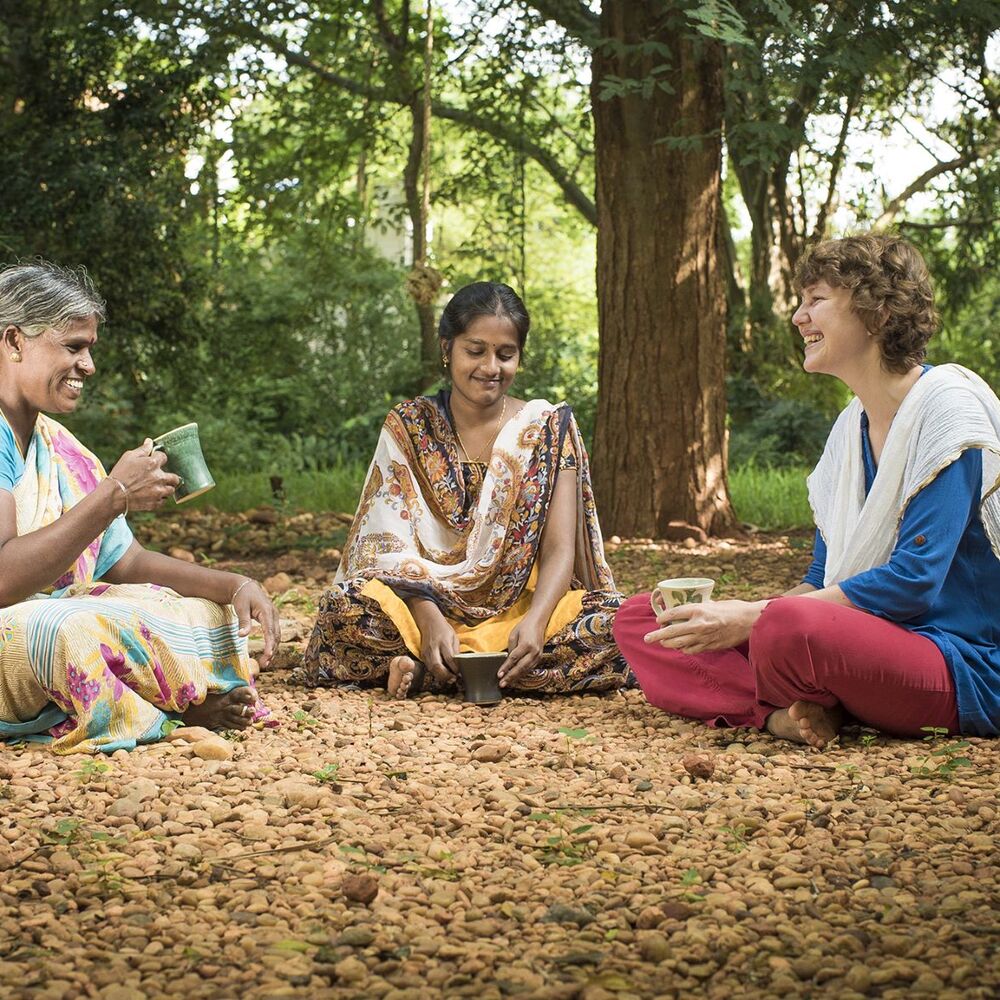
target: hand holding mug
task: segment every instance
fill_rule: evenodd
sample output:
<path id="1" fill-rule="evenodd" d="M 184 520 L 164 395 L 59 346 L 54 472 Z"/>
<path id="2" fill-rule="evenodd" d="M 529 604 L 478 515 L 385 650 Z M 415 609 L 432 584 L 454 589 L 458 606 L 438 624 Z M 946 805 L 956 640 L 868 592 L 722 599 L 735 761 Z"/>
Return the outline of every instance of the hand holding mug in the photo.
<path id="1" fill-rule="evenodd" d="M 180 484 L 180 478 L 164 469 L 166 458 L 163 454 L 153 450 L 153 441 L 147 438 L 140 447 L 124 453 L 109 473 L 109 478 L 116 480 L 127 492 L 129 511 L 143 511 L 156 509 L 171 495 Z"/>

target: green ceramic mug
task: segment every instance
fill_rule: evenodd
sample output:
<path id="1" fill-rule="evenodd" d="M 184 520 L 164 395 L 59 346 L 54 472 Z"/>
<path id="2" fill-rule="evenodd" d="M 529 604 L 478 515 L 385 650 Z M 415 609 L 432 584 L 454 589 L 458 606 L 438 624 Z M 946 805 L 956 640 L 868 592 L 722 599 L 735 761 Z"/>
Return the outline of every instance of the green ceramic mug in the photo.
<path id="1" fill-rule="evenodd" d="M 197 423 L 189 423 L 173 429 L 153 439 L 155 450 L 164 452 L 167 457 L 165 470 L 180 477 L 181 481 L 174 494 L 175 502 L 180 503 L 189 501 L 213 488 L 216 484 L 206 464 L 199 439 Z"/>

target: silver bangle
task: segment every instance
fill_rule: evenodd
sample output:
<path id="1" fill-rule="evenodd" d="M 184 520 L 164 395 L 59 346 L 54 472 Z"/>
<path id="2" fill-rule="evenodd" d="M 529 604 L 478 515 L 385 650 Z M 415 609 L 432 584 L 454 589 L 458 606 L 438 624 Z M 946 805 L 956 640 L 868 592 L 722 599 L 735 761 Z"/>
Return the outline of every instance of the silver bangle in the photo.
<path id="1" fill-rule="evenodd" d="M 125 499 L 125 507 L 122 516 L 126 516 L 129 511 L 129 494 L 128 490 L 122 482 L 115 477 L 111 476 L 107 476 L 107 478 L 117 485 L 124 495 Z"/>
<path id="2" fill-rule="evenodd" d="M 231 605 L 235 600 L 237 596 L 243 588 L 250 584 L 250 583 L 254 582 L 252 578 L 246 578 L 236 589 L 233 593 L 230 599 L 229 604 Z"/>

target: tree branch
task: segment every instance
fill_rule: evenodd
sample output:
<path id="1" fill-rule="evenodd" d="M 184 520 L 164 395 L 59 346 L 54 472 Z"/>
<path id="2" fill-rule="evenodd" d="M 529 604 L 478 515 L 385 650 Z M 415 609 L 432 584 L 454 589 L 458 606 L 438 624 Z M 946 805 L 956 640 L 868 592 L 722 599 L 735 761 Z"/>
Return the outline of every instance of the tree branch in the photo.
<path id="1" fill-rule="evenodd" d="M 599 35 L 599 15 L 595 14 L 580 0 L 528 0 L 529 5 L 535 9 L 544 19 L 552 21 L 558 24 L 578 41 L 592 48 Z"/>
<path id="2" fill-rule="evenodd" d="M 924 189 L 937 177 L 969 165 L 995 151 L 1000 145 L 1000 140 L 996 140 L 948 161 L 940 161 L 920 175 L 898 195 L 885 206 L 882 213 L 874 223 L 873 228 L 882 228 L 891 224 L 909 199 Z"/>
<path id="3" fill-rule="evenodd" d="M 567 201 L 595 226 L 597 224 L 596 205 L 565 170 L 554 155 L 506 122 L 482 116 L 465 108 L 456 107 L 437 100 L 431 102 L 434 115 L 492 136 L 528 156 L 540 165 L 559 187 Z M 328 83 L 348 92 L 376 101 L 409 107 L 416 95 L 394 94 L 383 88 L 361 82 L 333 71 L 255 26 L 244 23 L 237 30 L 282 56 L 290 63 L 306 70 Z"/>

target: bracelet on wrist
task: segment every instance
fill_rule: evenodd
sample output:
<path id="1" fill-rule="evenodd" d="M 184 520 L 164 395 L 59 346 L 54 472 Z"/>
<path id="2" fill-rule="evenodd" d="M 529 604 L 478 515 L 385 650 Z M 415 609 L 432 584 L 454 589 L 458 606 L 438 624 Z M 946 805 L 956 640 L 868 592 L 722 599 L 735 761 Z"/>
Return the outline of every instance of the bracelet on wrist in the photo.
<path id="1" fill-rule="evenodd" d="M 129 511 L 129 494 L 128 490 L 120 480 L 112 476 L 106 477 L 117 486 L 123 493 L 125 500 L 125 506 L 121 516 L 127 515 Z"/>
<path id="2" fill-rule="evenodd" d="M 252 578 L 245 578 L 234 591 L 230 599 L 229 603 L 232 604 L 242 589 L 251 583 L 254 582 Z"/>

